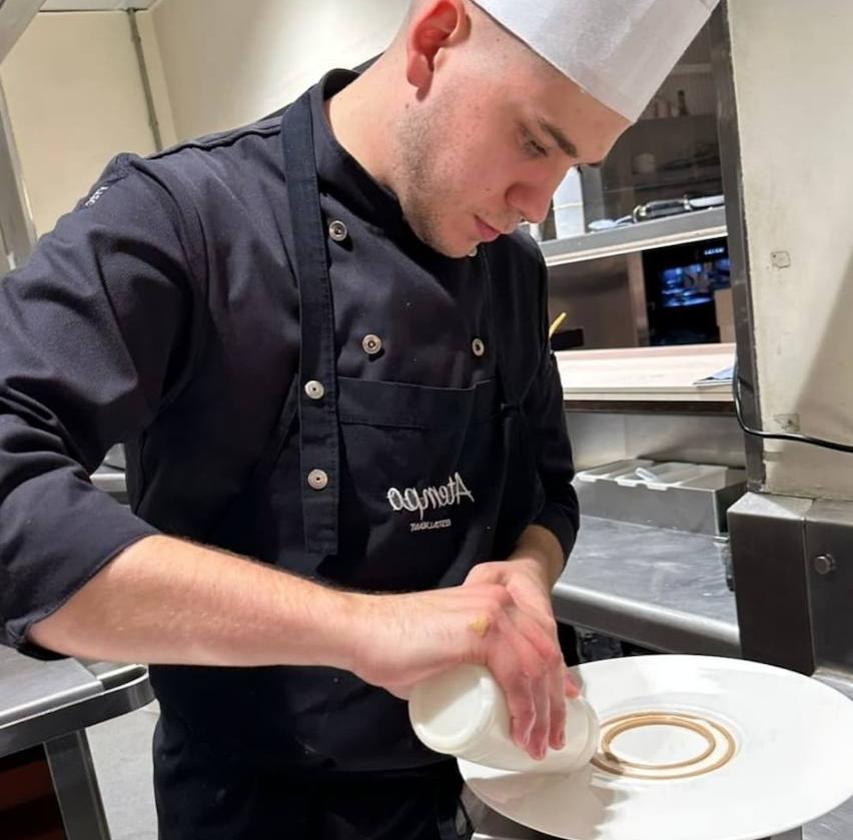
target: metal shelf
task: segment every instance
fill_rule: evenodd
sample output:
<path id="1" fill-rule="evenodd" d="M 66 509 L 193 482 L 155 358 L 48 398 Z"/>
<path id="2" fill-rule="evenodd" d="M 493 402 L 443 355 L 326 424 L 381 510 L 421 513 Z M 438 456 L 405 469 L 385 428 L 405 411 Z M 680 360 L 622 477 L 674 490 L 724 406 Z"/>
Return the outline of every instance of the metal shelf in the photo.
<path id="1" fill-rule="evenodd" d="M 571 263 L 653 249 L 673 245 L 722 237 L 727 235 L 725 208 L 712 208 L 602 231 L 597 231 L 574 237 L 539 243 L 548 268 Z"/>

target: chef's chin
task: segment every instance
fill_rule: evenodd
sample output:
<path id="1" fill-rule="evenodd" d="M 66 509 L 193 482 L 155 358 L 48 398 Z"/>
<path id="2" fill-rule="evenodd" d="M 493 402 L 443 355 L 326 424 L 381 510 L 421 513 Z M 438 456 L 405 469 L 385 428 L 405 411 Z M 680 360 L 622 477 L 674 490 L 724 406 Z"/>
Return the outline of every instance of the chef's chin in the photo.
<path id="1" fill-rule="evenodd" d="M 478 243 L 451 225 L 444 225 L 432 213 L 409 213 L 406 218 L 412 230 L 421 241 L 433 250 L 442 255 L 451 258 L 460 258 L 469 256 Z"/>
<path id="2" fill-rule="evenodd" d="M 479 243 L 469 240 L 465 243 L 445 244 L 441 246 L 431 245 L 434 250 L 446 257 L 456 259 L 468 258 L 472 256 Z"/>
<path id="3" fill-rule="evenodd" d="M 454 242 L 430 240 L 423 239 L 432 249 L 446 257 L 454 259 L 469 258 L 475 250 L 479 244 L 477 241 L 469 239 L 463 241 L 458 236 Z"/>

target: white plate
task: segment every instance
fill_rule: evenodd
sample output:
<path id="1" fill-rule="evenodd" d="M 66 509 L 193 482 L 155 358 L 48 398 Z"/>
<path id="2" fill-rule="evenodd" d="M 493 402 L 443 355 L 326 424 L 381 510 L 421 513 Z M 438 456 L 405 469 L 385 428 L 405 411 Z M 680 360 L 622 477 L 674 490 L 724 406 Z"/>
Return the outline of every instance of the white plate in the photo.
<path id="1" fill-rule="evenodd" d="M 711 657 L 664 655 L 609 660 L 582 665 L 572 671 L 608 733 L 607 721 L 630 715 L 628 728 L 612 738 L 611 755 L 642 765 L 684 765 L 666 770 L 638 769 L 616 762 L 617 774 L 591 765 L 570 775 L 524 774 L 493 770 L 460 760 L 461 773 L 475 794 L 497 812 L 532 829 L 566 840 L 761 840 L 813 821 L 853 797 L 853 702 L 822 683 L 793 672 L 752 662 Z M 631 722 L 653 724 L 646 712 L 676 716 L 678 725 L 643 725 L 633 728 Z M 645 776 L 684 776 L 680 778 L 638 778 L 618 774 L 619 769 Z"/>

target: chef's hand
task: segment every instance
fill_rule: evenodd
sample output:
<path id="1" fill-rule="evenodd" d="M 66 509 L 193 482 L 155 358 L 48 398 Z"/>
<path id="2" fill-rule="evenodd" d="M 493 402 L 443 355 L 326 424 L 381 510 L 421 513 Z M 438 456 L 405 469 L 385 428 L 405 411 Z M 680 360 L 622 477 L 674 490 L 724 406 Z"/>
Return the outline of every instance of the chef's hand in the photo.
<path id="1" fill-rule="evenodd" d="M 547 566 L 540 557 L 521 549 L 505 561 L 484 563 L 475 567 L 469 574 L 465 585 L 492 584 L 503 586 L 511 596 L 517 608 L 537 624 L 551 641 L 558 656 L 545 671 L 542 681 L 531 682 L 531 693 L 536 709 L 535 721 L 531 729 L 529 741 L 531 753 L 543 755 L 546 747 L 558 749 L 564 745 L 565 699 L 577 697 L 579 692 L 569 676 L 561 654 L 550 595 L 552 584 Z"/>
<path id="2" fill-rule="evenodd" d="M 489 668 L 506 696 L 513 740 L 535 758 L 543 758 L 548 745 L 559 749 L 564 743 L 565 696 L 576 696 L 577 691 L 568 679 L 556 635 L 556 628 L 548 596 L 548 573 L 539 574 L 533 564 L 541 560 L 539 552 L 531 550 L 498 564 L 485 564 L 475 569 L 461 587 L 402 595 L 355 596 L 349 669 L 366 681 L 405 698 L 415 683 L 464 663 L 481 664 Z"/>
<path id="3" fill-rule="evenodd" d="M 516 602 L 505 585 L 471 582 L 458 587 L 404 595 L 359 596 L 371 602 L 360 617 L 354 615 L 352 644 L 354 653 L 347 668 L 367 682 L 384 688 L 399 697 L 406 698 L 414 684 L 462 664 L 482 664 L 489 668 L 505 695 L 510 716 L 512 739 L 535 758 L 543 757 L 551 722 L 552 688 L 556 675 L 562 673 L 562 658 L 553 636 L 538 620 Z"/>

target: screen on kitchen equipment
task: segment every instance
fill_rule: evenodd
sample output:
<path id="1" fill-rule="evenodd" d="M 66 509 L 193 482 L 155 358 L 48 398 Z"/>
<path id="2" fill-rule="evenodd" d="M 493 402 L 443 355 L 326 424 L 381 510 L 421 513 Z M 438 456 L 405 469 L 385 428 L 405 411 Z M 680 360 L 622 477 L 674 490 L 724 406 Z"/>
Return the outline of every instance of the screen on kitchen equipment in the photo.
<path id="1" fill-rule="evenodd" d="M 721 341 L 715 294 L 730 287 L 730 263 L 726 241 L 722 239 L 645 252 L 643 259 L 649 327 L 650 345 L 667 345 L 711 343 Z"/>

